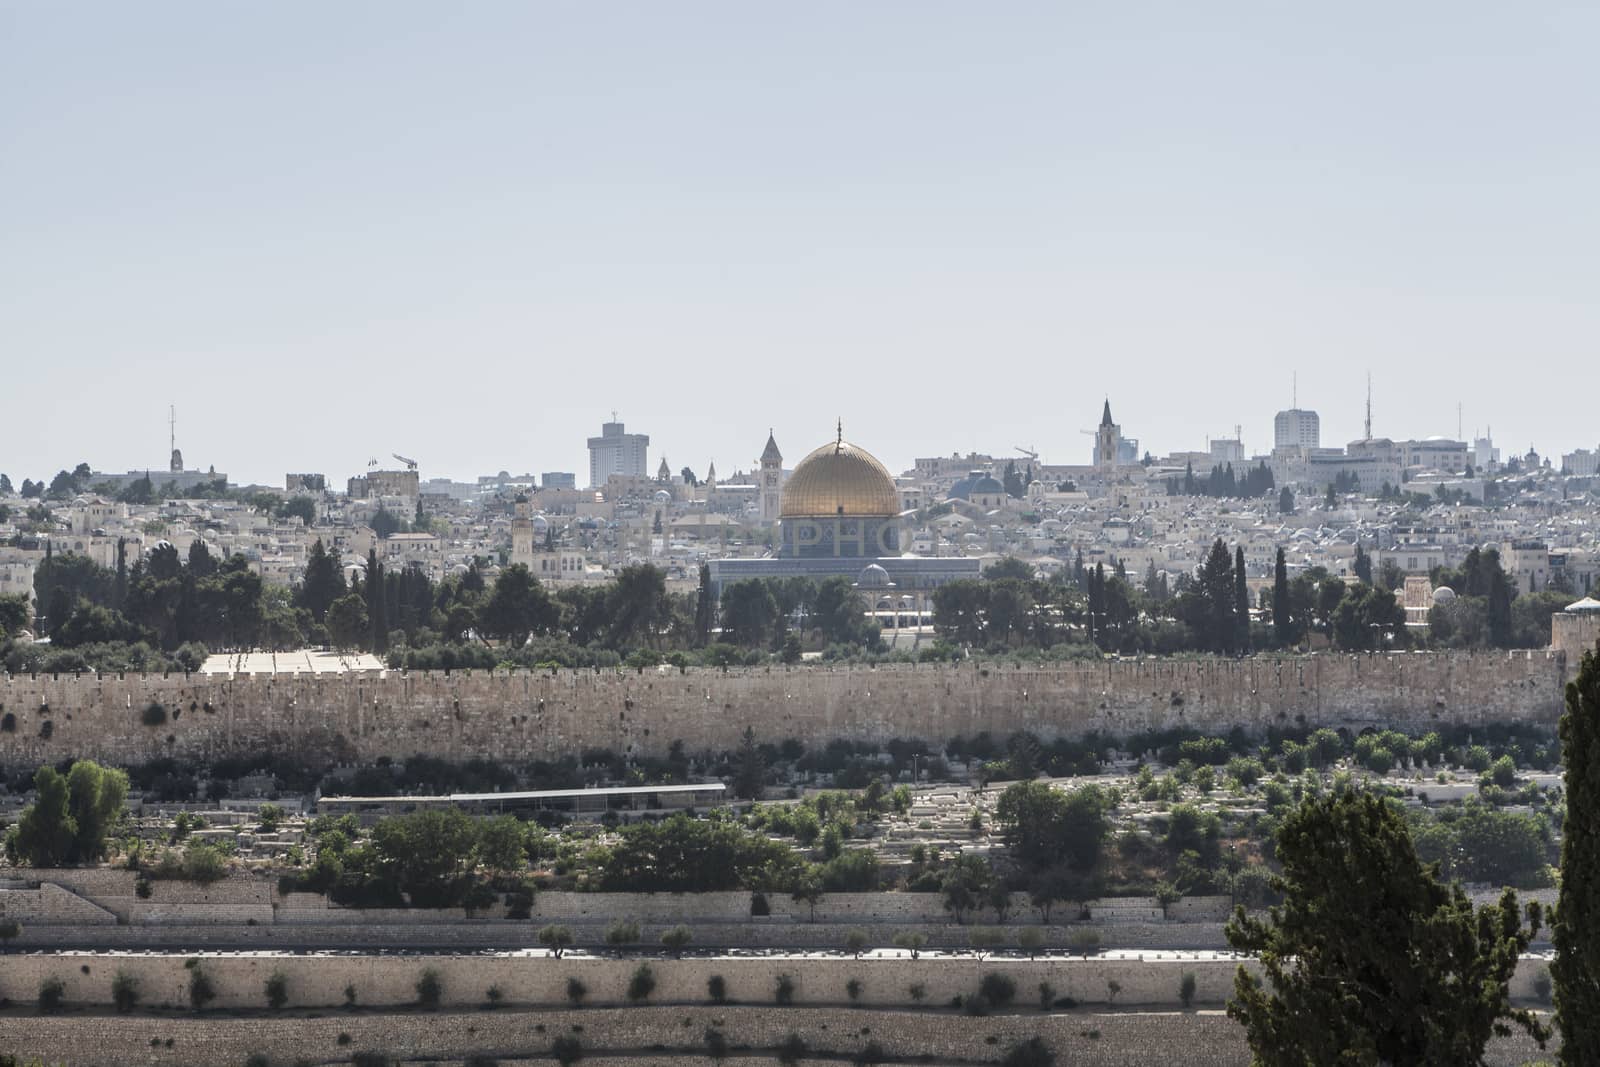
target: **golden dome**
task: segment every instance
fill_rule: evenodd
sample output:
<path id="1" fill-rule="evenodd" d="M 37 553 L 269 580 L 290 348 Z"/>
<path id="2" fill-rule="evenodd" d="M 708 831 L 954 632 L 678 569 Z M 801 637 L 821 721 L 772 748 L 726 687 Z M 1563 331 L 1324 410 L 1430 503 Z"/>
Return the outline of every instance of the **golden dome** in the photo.
<path id="1" fill-rule="evenodd" d="M 780 518 L 863 517 L 893 517 L 900 512 L 900 497 L 892 478 L 884 466 L 868 452 L 841 438 L 807 454 L 796 467 L 783 486 Z"/>

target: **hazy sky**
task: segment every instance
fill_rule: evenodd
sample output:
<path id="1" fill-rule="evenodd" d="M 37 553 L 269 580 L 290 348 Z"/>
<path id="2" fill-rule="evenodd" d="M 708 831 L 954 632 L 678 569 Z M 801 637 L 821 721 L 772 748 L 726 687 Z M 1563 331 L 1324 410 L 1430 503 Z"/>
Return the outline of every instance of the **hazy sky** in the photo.
<path id="1" fill-rule="evenodd" d="M 258 482 L 309 469 L 341 480 L 394 451 L 421 459 L 424 476 L 587 469 L 584 441 L 614 409 L 677 468 L 749 464 L 772 426 L 790 463 L 832 435 L 834 422 L 897 470 L 924 454 L 1034 446 L 1051 462 L 1084 462 L 1105 395 L 1126 432 L 1159 454 L 1243 429 L 1247 447 L 1264 450 L 1298 369 L 1300 404 L 1321 411 L 1325 445 L 1358 437 L 1369 368 L 1377 434 L 1419 436 L 1491 426 L 1503 450 L 1595 447 L 1600 315 L 1600 6 L 1464 2 L 1303 4 L 826 2 L 128 2 L 0 1 L 0 468 L 18 482 L 85 460 L 101 470 L 165 465 L 167 404 L 176 404 L 185 459 Z"/>

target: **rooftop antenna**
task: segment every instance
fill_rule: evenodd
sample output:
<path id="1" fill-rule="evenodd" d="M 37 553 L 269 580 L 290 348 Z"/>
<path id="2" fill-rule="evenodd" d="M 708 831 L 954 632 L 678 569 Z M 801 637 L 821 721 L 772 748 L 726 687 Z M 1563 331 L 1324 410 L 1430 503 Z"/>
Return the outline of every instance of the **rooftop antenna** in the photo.
<path id="1" fill-rule="evenodd" d="M 169 404 L 169 453 L 176 451 L 175 440 L 175 406 Z"/>
<path id="2" fill-rule="evenodd" d="M 1292 408 L 1298 411 L 1297 376 L 1297 371 L 1292 372 Z"/>
<path id="3" fill-rule="evenodd" d="M 1464 440 L 1463 433 L 1462 404 L 1458 400 L 1458 440 Z"/>
<path id="4" fill-rule="evenodd" d="M 1365 427 L 1365 440 L 1372 440 L 1371 409 L 1371 374 L 1369 370 L 1367 377 L 1367 393 Z"/>

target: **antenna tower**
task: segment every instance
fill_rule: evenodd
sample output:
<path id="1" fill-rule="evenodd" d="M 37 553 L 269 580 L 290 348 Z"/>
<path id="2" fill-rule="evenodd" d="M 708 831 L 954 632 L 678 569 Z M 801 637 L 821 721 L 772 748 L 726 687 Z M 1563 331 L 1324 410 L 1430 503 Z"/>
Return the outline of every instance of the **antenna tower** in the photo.
<path id="1" fill-rule="evenodd" d="M 1372 440 L 1371 398 L 1372 396 L 1371 379 L 1371 375 L 1369 370 L 1367 377 L 1367 393 L 1365 423 L 1365 439 Z"/>

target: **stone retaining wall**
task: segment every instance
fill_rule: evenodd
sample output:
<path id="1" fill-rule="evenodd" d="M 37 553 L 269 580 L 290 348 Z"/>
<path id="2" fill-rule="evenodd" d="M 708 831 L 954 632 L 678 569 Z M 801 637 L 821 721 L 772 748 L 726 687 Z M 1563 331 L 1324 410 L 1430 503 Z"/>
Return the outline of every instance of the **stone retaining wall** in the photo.
<path id="1" fill-rule="evenodd" d="M 9 1048 L 20 1057 L 34 1056 L 79 1067 L 226 1067 L 260 1051 L 274 1064 L 347 1062 L 352 1051 L 375 1050 L 403 1058 L 458 1063 L 473 1052 L 509 1060 L 527 1056 L 548 1062 L 553 1038 L 568 1034 L 582 1042 L 587 1067 L 655 1067 L 665 1058 L 649 1051 L 705 1053 L 705 1031 L 719 1029 L 736 1055 L 724 1067 L 745 1063 L 767 1067 L 774 1061 L 738 1057 L 738 1049 L 773 1049 L 793 1033 L 818 1053 L 855 1057 L 872 1041 L 888 1055 L 911 1060 L 926 1056 L 937 1062 L 993 1063 L 1010 1047 L 1037 1035 L 1056 1051 L 1059 1063 L 1083 1067 L 1136 1067 L 1165 1063 L 1196 1067 L 1234 1067 L 1249 1060 L 1241 1029 L 1218 1012 L 1014 1014 L 972 1018 L 953 1013 L 862 1011 L 734 1006 L 633 1008 L 624 1010 L 451 1012 L 432 1014 L 333 1014 L 317 1018 L 296 1017 L 0 1016 Z M 1517 1038 L 1494 1041 L 1487 1062 L 1495 1067 L 1523 1064 L 1537 1055 L 1531 1042 Z"/>

